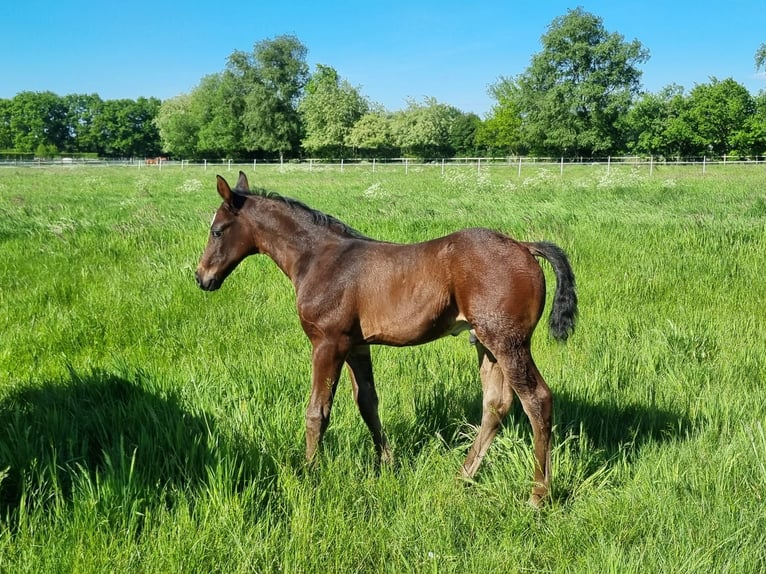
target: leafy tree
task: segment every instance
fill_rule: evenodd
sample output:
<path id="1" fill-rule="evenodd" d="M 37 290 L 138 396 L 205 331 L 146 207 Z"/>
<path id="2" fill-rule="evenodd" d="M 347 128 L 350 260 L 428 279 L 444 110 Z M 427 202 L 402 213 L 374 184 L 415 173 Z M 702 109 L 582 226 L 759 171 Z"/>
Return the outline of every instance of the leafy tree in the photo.
<path id="1" fill-rule="evenodd" d="M 221 73 L 205 76 L 190 94 L 185 94 L 162 102 L 156 123 L 161 137 L 163 150 L 179 157 L 223 157 L 244 152 L 245 148 L 243 141 L 244 125 L 242 119 L 244 104 L 240 82 L 230 74 Z"/>
<path id="2" fill-rule="evenodd" d="M 100 113 L 94 118 L 93 128 L 97 134 L 98 148 L 98 153 L 106 156 L 129 157 L 155 156 L 159 153 L 160 147 L 159 134 L 154 120 L 160 108 L 160 101 L 155 98 L 142 98 L 136 100 L 126 99 L 104 101 Z"/>
<path id="3" fill-rule="evenodd" d="M 354 125 L 369 109 L 368 101 L 353 87 L 346 81 L 340 79 L 335 69 L 327 66 L 317 65 L 317 69 L 306 85 L 305 93 L 298 107 L 302 119 L 305 136 L 302 143 L 304 148 L 311 153 L 337 154 L 343 155 L 344 149 L 351 145 L 349 137 Z"/>
<path id="4" fill-rule="evenodd" d="M 63 101 L 67 111 L 67 122 L 71 137 L 71 145 L 64 151 L 73 152 L 91 152 L 99 149 L 98 135 L 94 128 L 95 119 L 103 108 L 104 103 L 97 94 L 71 94 L 63 97 Z"/>
<path id="5" fill-rule="evenodd" d="M 52 148 L 59 150 L 64 149 L 69 145 L 70 133 L 67 123 L 67 111 L 62 99 L 52 92 L 20 92 L 11 101 L 10 129 L 13 135 L 13 145 L 18 152 L 35 152 L 42 143 L 49 154 Z"/>
<path id="6" fill-rule="evenodd" d="M 723 155 L 732 151 L 735 135 L 744 130 L 747 118 L 752 115 L 755 109 L 753 98 L 745 87 L 730 78 L 720 81 L 713 77 L 710 83 L 697 85 L 690 93 L 685 117 L 693 129 L 697 141 L 702 151 L 709 150 L 718 155 Z"/>
<path id="7" fill-rule="evenodd" d="M 490 87 L 489 91 L 496 101 L 488 116 L 480 126 L 476 137 L 478 145 L 486 150 L 491 154 L 513 155 L 522 151 L 521 136 L 522 119 L 518 109 L 517 100 L 518 96 L 515 84 L 509 81 L 501 81 Z"/>
<path id="8" fill-rule="evenodd" d="M 360 155 L 370 157 L 378 156 L 391 157 L 395 154 L 396 149 L 390 118 L 381 110 L 373 110 L 362 116 L 355 124 L 349 134 L 348 142 Z"/>
<path id="9" fill-rule="evenodd" d="M 459 156 L 474 156 L 477 152 L 476 139 L 476 135 L 481 124 L 481 120 L 476 114 L 470 113 L 462 113 L 456 115 L 450 126 L 449 133 L 449 144 L 455 154 Z"/>
<path id="10" fill-rule="evenodd" d="M 734 150 L 748 156 L 759 156 L 766 155 L 766 91 L 761 91 L 754 99 L 754 111 L 745 119 L 743 128 L 734 134 L 732 138 L 732 142 Z"/>
<path id="11" fill-rule="evenodd" d="M 305 61 L 306 49 L 294 36 L 281 36 L 274 39 L 261 41 L 255 44 L 253 52 L 234 51 L 228 58 L 225 70 L 221 73 L 206 76 L 190 94 L 167 101 L 161 108 L 157 123 L 165 150 L 172 153 L 197 158 L 209 155 L 215 157 L 258 152 L 281 155 L 298 150 L 302 128 L 297 106 L 308 77 L 308 67 Z"/>
<path id="12" fill-rule="evenodd" d="M 688 102 L 682 86 L 672 84 L 664 88 L 657 94 L 645 93 L 635 102 L 621 123 L 621 127 L 627 139 L 627 150 L 631 152 L 669 157 L 679 157 L 697 153 L 698 148 L 692 126 L 689 124 L 687 114 Z"/>
<path id="13" fill-rule="evenodd" d="M 11 127 L 12 101 L 8 99 L 0 99 L 0 150 L 10 150 L 13 146 L 13 134 Z"/>
<path id="14" fill-rule="evenodd" d="M 229 57 L 225 74 L 229 76 L 243 99 L 243 148 L 252 151 L 260 150 L 270 153 L 278 153 L 281 159 L 286 152 L 298 152 L 301 135 L 301 123 L 297 108 L 298 102 L 308 78 L 308 67 L 306 60 L 307 48 L 294 36 L 287 35 L 256 43 L 252 54 L 236 51 Z"/>
<path id="15" fill-rule="evenodd" d="M 192 94 L 191 108 L 199 129 L 197 136 L 197 150 L 198 154 L 220 157 L 239 153 L 245 149 L 243 141 L 244 128 L 242 119 L 244 108 L 244 101 L 239 84 L 231 74 L 215 74 L 204 77 Z"/>
<path id="16" fill-rule="evenodd" d="M 160 137 L 163 151 L 177 157 L 186 158 L 199 158 L 198 149 L 198 142 L 200 127 L 199 118 L 195 116 L 192 107 L 192 94 L 183 94 L 163 101 L 155 121 Z"/>
<path id="17" fill-rule="evenodd" d="M 423 158 L 451 156 L 453 152 L 450 143 L 450 132 L 451 126 L 460 111 L 451 106 L 438 103 L 435 98 L 425 98 L 423 105 L 410 100 L 406 109 L 395 113 L 392 118 L 392 124 L 393 132 L 396 143 L 404 153 L 415 155 Z"/>
<path id="18" fill-rule="evenodd" d="M 512 84 L 503 91 L 516 95 L 515 100 L 522 118 L 522 135 L 527 145 L 535 152 L 549 154 L 584 155 L 588 156 L 616 151 L 621 147 L 621 135 L 615 127 L 619 119 L 629 109 L 633 96 L 639 92 L 641 71 L 636 66 L 648 60 L 648 53 L 637 39 L 627 43 L 620 34 L 606 32 L 601 19 L 577 7 L 554 19 L 541 39 L 543 51 L 533 56 L 529 67 L 517 78 L 499 80 Z"/>

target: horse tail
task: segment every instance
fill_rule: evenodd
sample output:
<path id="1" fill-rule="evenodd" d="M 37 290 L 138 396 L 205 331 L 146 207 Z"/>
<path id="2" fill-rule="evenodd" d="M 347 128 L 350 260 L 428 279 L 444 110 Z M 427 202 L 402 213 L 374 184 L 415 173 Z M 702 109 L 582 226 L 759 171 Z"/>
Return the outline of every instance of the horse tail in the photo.
<path id="1" fill-rule="evenodd" d="M 523 243 L 533 256 L 545 258 L 552 265 L 557 281 L 549 323 L 551 334 L 556 340 L 565 341 L 574 330 L 578 312 L 577 308 L 578 304 L 574 274 L 566 254 L 562 249 L 553 243 L 545 242 L 536 242 L 534 243 Z"/>

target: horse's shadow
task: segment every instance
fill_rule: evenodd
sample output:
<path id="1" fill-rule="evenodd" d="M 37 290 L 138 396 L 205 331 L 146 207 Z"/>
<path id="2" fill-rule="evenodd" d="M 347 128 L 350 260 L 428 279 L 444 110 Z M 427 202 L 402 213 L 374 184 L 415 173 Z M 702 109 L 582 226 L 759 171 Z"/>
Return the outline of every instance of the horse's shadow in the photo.
<path id="1" fill-rule="evenodd" d="M 27 508 L 62 501 L 69 504 L 81 489 L 99 490 L 99 497 L 121 492 L 149 504 L 173 505 L 173 493 L 204 489 L 221 465 L 236 466 L 231 475 L 238 477 L 230 487 L 236 489 L 274 474 L 272 461 L 240 439 L 219 431 L 214 418 L 201 411 L 191 412 L 176 394 L 146 390 L 152 386 L 141 380 L 133 381 L 105 372 L 94 372 L 84 376 L 71 372 L 68 380 L 24 384 L 0 399 L 0 519 L 13 518 L 21 507 Z"/>
<path id="2" fill-rule="evenodd" d="M 608 465 L 617 459 L 630 462 L 645 444 L 660 443 L 687 437 L 694 423 L 684 412 L 635 403 L 621 404 L 607 398 L 602 402 L 595 402 L 566 391 L 554 392 L 554 441 L 562 442 L 572 437 L 584 438 L 590 447 L 600 452 L 600 458 Z M 414 456 L 436 437 L 448 448 L 468 448 L 476 434 L 471 428 L 477 428 L 481 420 L 482 410 L 482 393 L 473 386 L 448 390 L 437 384 L 415 396 L 415 421 L 399 420 L 390 431 L 401 452 L 406 456 Z M 504 432 L 517 433 L 532 449 L 532 430 L 517 398 L 504 422 Z"/>

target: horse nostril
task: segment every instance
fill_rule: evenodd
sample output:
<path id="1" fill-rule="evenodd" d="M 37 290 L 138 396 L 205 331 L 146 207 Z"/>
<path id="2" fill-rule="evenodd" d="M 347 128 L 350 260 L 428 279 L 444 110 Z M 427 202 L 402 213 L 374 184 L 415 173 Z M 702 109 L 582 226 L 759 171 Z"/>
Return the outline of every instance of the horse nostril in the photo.
<path id="1" fill-rule="evenodd" d="M 207 289 L 206 288 L 205 282 L 199 270 L 195 271 L 195 279 L 197 284 L 199 288 L 203 289 Z"/>
<path id="2" fill-rule="evenodd" d="M 212 274 L 208 274 L 207 276 L 198 269 L 195 273 L 195 277 L 197 285 L 202 289 L 206 291 L 213 291 L 219 288 L 221 283 L 216 275 Z"/>

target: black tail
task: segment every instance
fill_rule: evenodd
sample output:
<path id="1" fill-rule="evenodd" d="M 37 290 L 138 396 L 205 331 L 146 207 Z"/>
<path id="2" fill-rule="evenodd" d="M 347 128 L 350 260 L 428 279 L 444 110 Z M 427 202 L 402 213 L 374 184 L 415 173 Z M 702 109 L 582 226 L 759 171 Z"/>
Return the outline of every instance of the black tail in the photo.
<path id="1" fill-rule="evenodd" d="M 577 299 L 575 277 L 565 252 L 555 244 L 546 242 L 524 243 L 524 245 L 534 256 L 544 257 L 552 265 L 557 281 L 549 323 L 552 336 L 559 341 L 565 341 L 574 330 L 577 314 Z"/>

